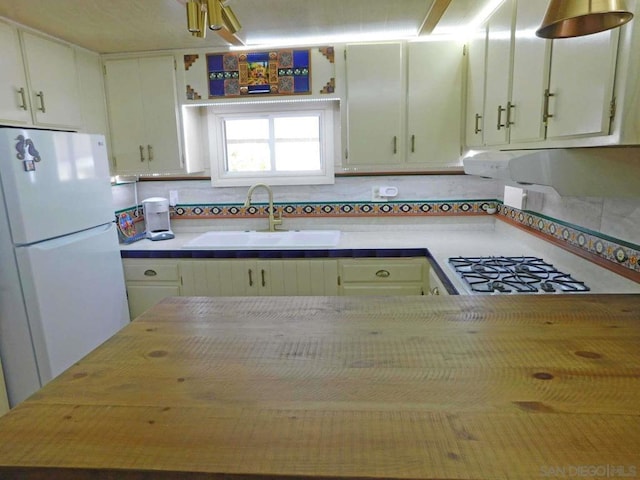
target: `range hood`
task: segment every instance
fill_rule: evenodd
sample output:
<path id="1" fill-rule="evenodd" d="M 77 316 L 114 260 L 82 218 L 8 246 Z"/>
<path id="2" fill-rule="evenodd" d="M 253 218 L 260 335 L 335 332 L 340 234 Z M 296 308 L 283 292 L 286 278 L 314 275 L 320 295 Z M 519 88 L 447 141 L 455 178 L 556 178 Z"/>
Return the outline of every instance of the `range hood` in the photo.
<path id="1" fill-rule="evenodd" d="M 465 173 L 484 177 L 500 179 L 507 183 L 523 185 L 537 185 L 553 187 L 560 196 L 627 197 L 640 197 L 640 147 L 595 147 L 585 148 L 471 152 L 463 159 Z"/>

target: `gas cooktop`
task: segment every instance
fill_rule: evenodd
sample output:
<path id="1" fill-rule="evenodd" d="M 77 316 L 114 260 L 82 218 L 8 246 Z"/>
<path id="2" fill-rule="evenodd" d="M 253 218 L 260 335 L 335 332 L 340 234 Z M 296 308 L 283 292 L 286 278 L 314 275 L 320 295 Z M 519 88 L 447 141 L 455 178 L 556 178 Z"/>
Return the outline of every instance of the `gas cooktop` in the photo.
<path id="1" fill-rule="evenodd" d="M 584 283 L 575 279 L 570 275 L 557 270 L 554 266 L 537 257 L 525 256 L 514 257 L 500 256 L 493 256 L 489 257 L 449 257 L 449 262 L 453 268 L 464 281 L 472 293 L 488 293 L 492 294 L 511 293 L 565 293 L 586 292 L 590 290 Z"/>

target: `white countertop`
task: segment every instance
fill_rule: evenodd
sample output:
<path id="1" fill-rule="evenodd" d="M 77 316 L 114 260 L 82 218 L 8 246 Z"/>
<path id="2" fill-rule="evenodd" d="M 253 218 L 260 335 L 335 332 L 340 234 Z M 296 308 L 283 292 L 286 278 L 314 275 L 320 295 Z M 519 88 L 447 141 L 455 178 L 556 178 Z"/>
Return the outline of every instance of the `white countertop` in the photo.
<path id="1" fill-rule="evenodd" d="M 293 224 L 285 225 L 290 229 L 338 229 L 342 231 L 340 242 L 332 249 L 361 249 L 426 248 L 461 294 L 465 292 L 464 283 L 448 264 L 448 258 L 459 256 L 535 256 L 553 264 L 557 269 L 571 275 L 576 279 L 585 282 L 590 289 L 590 293 L 640 293 L 640 284 L 619 275 L 585 259 L 502 221 L 488 217 L 469 217 L 403 224 L 394 221 L 360 224 L 353 222 L 340 224 L 328 223 L 309 225 Z M 211 224 L 173 226 L 176 237 L 170 240 L 157 241 L 143 240 L 127 245 L 121 245 L 122 251 L 181 250 L 185 243 L 210 230 L 239 230 L 237 221 Z M 245 228 L 256 228 L 252 225 Z"/>

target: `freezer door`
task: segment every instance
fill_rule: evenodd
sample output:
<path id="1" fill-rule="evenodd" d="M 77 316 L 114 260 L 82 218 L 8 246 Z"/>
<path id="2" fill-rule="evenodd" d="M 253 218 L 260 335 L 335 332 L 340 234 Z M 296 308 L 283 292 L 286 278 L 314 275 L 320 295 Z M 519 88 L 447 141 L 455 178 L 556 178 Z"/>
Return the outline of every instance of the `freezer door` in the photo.
<path id="1" fill-rule="evenodd" d="M 69 367 L 114 334 L 129 322 L 123 271 L 119 250 L 115 224 L 108 224 L 84 232 L 29 246 L 17 248 L 16 254 L 37 364 L 43 385 Z"/>
<path id="2" fill-rule="evenodd" d="M 0 128 L 0 177 L 4 190 L 5 201 L 14 245 L 29 244 L 79 231 L 112 221 L 114 217 L 106 144 L 103 136 L 64 132 L 10 128 Z"/>

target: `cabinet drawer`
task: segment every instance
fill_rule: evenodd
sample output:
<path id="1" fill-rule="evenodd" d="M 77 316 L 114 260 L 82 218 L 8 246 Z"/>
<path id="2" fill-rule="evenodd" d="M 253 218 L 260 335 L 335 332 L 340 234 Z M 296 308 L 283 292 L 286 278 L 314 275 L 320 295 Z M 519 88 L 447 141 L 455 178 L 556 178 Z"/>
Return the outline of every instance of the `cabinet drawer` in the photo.
<path id="1" fill-rule="evenodd" d="M 385 259 L 384 261 L 377 260 L 373 261 L 365 260 L 361 261 L 351 260 L 342 262 L 342 279 L 344 283 L 354 282 L 423 282 L 423 276 L 424 260 L 420 259 L 395 261 L 389 261 Z"/>
<path id="2" fill-rule="evenodd" d="M 174 282 L 179 280 L 179 275 L 178 264 L 174 262 L 170 263 L 140 263 L 128 262 L 124 261 L 124 269 L 125 279 L 128 281 L 155 281 L 172 281 Z"/>

